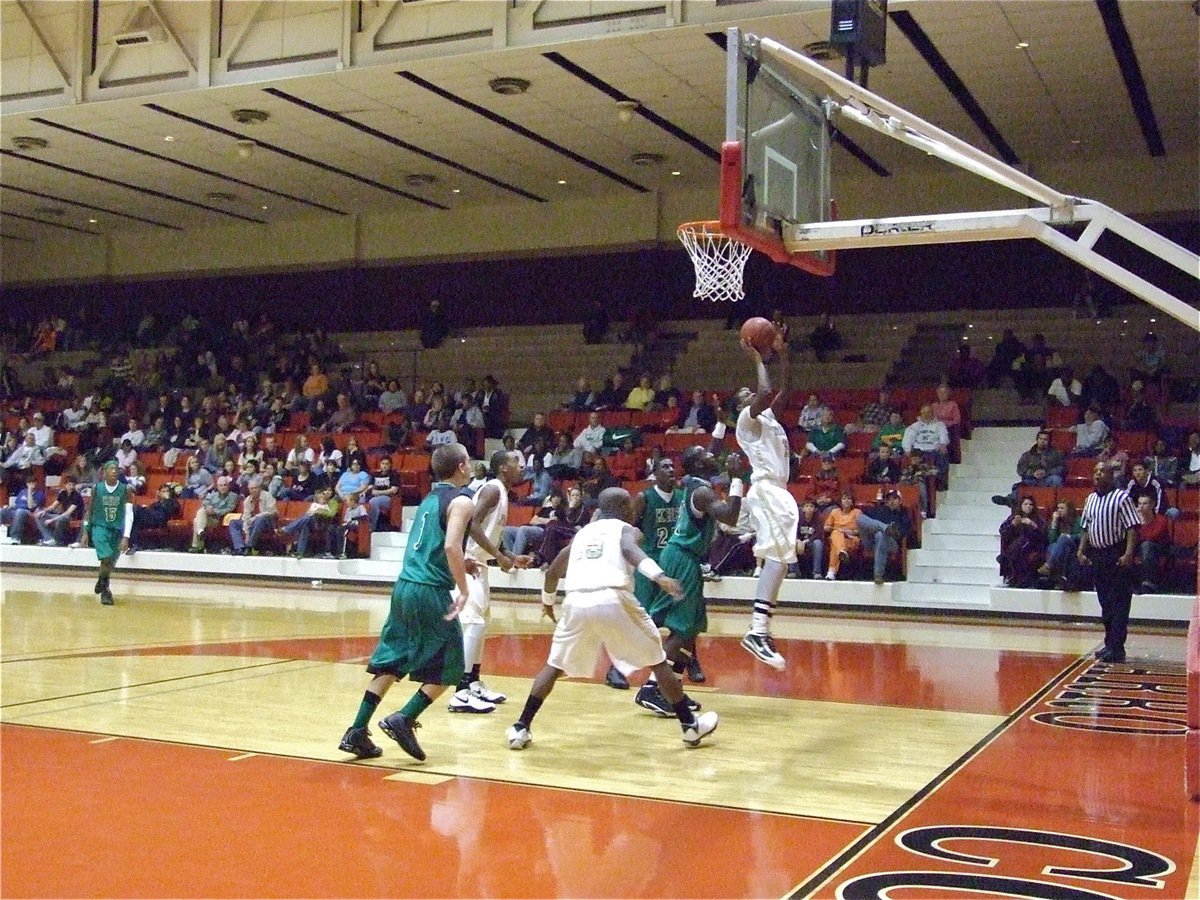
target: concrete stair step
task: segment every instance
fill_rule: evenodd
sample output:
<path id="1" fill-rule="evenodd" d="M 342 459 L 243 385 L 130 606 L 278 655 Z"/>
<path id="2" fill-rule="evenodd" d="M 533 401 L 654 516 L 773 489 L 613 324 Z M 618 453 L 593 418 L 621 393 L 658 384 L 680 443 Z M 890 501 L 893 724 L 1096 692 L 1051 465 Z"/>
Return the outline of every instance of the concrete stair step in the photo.
<path id="1" fill-rule="evenodd" d="M 928 533 L 923 537 L 922 550 L 939 551 L 970 552 L 990 552 L 993 558 L 999 550 L 999 541 L 996 533 L 981 534 L 936 534 Z"/>
<path id="2" fill-rule="evenodd" d="M 1001 581 L 994 556 L 990 568 L 948 567 L 940 565 L 930 566 L 909 564 L 908 569 L 908 582 L 929 584 L 957 584 L 993 586 Z"/>
<path id="3" fill-rule="evenodd" d="M 1006 478 L 1011 481 L 1016 479 L 1015 462 L 1010 460 L 1004 467 L 996 466 L 986 466 L 964 463 L 951 465 L 949 475 L 951 483 L 959 479 L 966 479 L 977 478 L 990 480 Z"/>
<path id="4" fill-rule="evenodd" d="M 976 523 L 977 527 L 975 533 L 982 533 L 989 527 L 997 530 L 1009 513 L 1005 508 L 994 505 L 988 500 L 985 506 L 980 504 L 968 505 L 948 505 L 944 507 L 939 504 L 937 511 L 937 521 L 948 520 L 967 521 Z"/>
<path id="5" fill-rule="evenodd" d="M 959 478 L 952 474 L 950 480 L 950 494 L 957 494 L 961 492 L 971 492 L 987 495 L 990 503 L 990 497 L 995 494 L 1007 494 L 1016 480 L 1015 476 L 993 477 L 984 477 L 980 476 Z"/>
<path id="6" fill-rule="evenodd" d="M 998 564 L 996 560 L 997 549 L 990 548 L 979 550 L 947 550 L 924 547 L 909 551 L 908 558 L 909 566 L 943 567 L 948 570 L 959 568 L 983 568 L 998 571 Z"/>
<path id="7" fill-rule="evenodd" d="M 1002 491 L 986 489 L 974 490 L 965 490 L 955 489 L 939 494 L 937 510 L 937 514 L 941 516 L 943 509 L 953 509 L 965 507 L 989 506 L 1007 516 L 1007 508 L 992 503 L 991 498 L 998 493 L 1007 493 L 1007 489 Z"/>
<path id="8" fill-rule="evenodd" d="M 924 532 L 925 536 L 934 535 L 960 535 L 996 537 L 1001 519 L 992 524 L 988 520 L 964 518 L 944 517 L 939 513 L 938 518 L 924 520 Z"/>
<path id="9" fill-rule="evenodd" d="M 892 595 L 894 602 L 900 605 L 918 608 L 926 607 L 939 608 L 988 607 L 991 601 L 991 587 L 984 585 L 953 583 L 918 583 L 911 580 L 893 585 Z"/>

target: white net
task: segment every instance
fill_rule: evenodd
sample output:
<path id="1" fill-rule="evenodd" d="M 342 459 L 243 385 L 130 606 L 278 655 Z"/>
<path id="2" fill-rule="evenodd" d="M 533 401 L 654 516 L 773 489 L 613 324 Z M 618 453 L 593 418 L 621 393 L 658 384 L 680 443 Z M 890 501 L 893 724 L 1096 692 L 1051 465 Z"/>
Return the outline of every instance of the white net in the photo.
<path id="1" fill-rule="evenodd" d="M 723 234 L 717 221 L 684 223 L 678 227 L 677 234 L 689 253 L 694 265 L 696 277 L 694 297 L 710 299 L 715 302 L 726 301 L 736 301 L 744 297 L 743 284 L 744 267 L 752 248 Z"/>

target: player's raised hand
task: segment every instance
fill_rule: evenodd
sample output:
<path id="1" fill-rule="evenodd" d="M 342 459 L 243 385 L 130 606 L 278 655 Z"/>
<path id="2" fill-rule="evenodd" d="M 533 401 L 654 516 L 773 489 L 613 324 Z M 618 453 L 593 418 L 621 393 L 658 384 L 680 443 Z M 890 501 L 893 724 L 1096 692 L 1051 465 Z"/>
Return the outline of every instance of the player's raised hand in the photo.
<path id="1" fill-rule="evenodd" d="M 527 554 L 513 557 L 513 567 L 520 569 L 525 569 L 531 567 L 534 561 L 534 556 Z"/>
<path id="2" fill-rule="evenodd" d="M 465 557 L 464 562 L 464 567 L 467 574 L 471 576 L 478 576 L 480 567 L 478 561 L 471 557 Z M 502 563 L 500 568 L 503 568 Z"/>
<path id="3" fill-rule="evenodd" d="M 741 346 L 755 363 L 761 361 L 762 357 L 758 350 L 752 345 L 745 340 L 743 338 L 740 342 Z"/>

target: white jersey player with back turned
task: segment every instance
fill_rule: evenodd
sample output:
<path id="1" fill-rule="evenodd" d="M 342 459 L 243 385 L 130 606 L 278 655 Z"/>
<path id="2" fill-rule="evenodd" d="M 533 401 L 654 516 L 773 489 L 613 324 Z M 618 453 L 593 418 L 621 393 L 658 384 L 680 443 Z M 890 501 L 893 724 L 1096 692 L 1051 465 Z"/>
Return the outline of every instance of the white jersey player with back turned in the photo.
<path id="1" fill-rule="evenodd" d="M 743 341 L 742 346 L 755 362 L 758 389 L 741 388 L 736 395 L 739 411 L 736 426 L 736 439 L 752 468 L 751 481 L 745 503 L 753 518 L 756 537 L 753 555 L 764 561 L 756 588 L 750 630 L 742 640 L 742 646 L 759 660 L 778 670 L 785 669 L 786 661 L 776 649 L 770 631 L 771 619 L 788 566 L 796 561 L 795 542 L 799 513 L 796 501 L 787 488 L 790 466 L 790 452 L 786 431 L 778 419 L 785 407 L 788 384 L 788 359 L 786 342 L 778 334 L 771 352 L 779 361 L 779 388 L 773 393 L 765 361 L 756 349 Z"/>
<path id="2" fill-rule="evenodd" d="M 489 561 L 496 558 L 473 537 L 468 540 L 465 553 L 474 563 L 468 576 L 468 597 L 459 617 L 463 632 L 464 646 L 464 673 L 449 703 L 449 711 L 468 713 L 489 713 L 506 700 L 506 695 L 489 689 L 480 678 L 485 635 L 490 613 Z M 472 525 L 477 526 L 494 547 L 500 547 L 503 528 L 507 521 L 509 491 L 520 477 L 520 466 L 517 454 L 502 450 L 492 454 L 490 465 L 490 479 L 480 486 L 474 497 L 475 507 Z M 502 556 L 499 560 L 502 569 L 528 566 L 530 557 L 519 557 L 511 561 Z"/>

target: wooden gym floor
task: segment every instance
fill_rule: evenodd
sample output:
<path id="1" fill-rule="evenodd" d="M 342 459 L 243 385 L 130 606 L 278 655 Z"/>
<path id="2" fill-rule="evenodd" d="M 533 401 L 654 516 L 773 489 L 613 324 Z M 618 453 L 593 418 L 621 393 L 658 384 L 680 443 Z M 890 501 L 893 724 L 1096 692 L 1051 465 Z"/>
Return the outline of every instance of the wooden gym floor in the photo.
<path id="1" fill-rule="evenodd" d="M 1093 663 L 1098 627 L 1014 625 L 780 615 L 774 627 L 789 668 L 776 674 L 737 646 L 749 613 L 717 613 L 699 647 L 709 681 L 688 691 L 722 716 L 719 730 L 698 750 L 683 747 L 677 727 L 634 706 L 633 695 L 593 682 L 561 682 L 534 724 L 532 747 L 511 753 L 503 739 L 547 653 L 550 627 L 534 602 L 498 602 L 486 651 L 485 678 L 510 699 L 495 715 L 450 715 L 440 703 L 423 715 L 419 737 L 429 759 L 418 765 L 372 727 L 385 753 L 379 760 L 352 763 L 335 747 L 367 684 L 363 668 L 387 609 L 387 593 L 304 586 L 114 580 L 117 606 L 100 607 L 86 578 L 0 573 L 0 893 L 5 897 L 878 897 L 1196 898 L 1198 807 L 1183 800 L 1184 633 L 1134 629 L 1127 666 Z M 400 684 L 385 698 L 380 715 L 398 708 L 411 691 Z"/>

